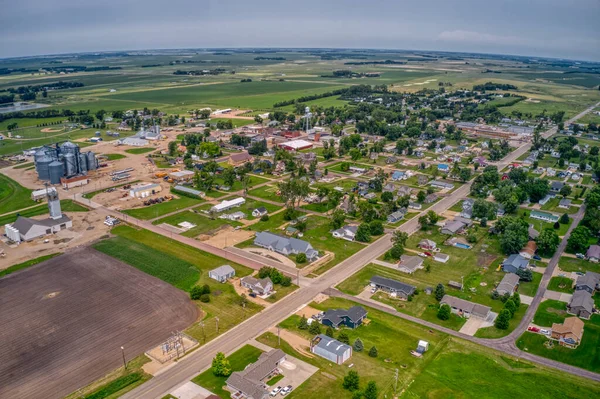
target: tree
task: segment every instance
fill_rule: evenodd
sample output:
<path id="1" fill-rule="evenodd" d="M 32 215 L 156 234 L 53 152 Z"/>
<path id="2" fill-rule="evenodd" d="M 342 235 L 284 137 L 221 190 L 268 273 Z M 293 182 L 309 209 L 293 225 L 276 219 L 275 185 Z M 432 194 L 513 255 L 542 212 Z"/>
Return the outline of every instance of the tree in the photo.
<path id="1" fill-rule="evenodd" d="M 508 299 L 505 303 L 504 305 L 504 309 L 507 309 L 510 313 L 512 318 L 518 309 L 518 308 L 512 299 Z"/>
<path id="2" fill-rule="evenodd" d="M 438 302 L 442 300 L 442 299 L 445 294 L 445 288 L 443 284 L 439 283 L 436 287 L 434 293 L 434 295 L 436 299 Z"/>
<path id="3" fill-rule="evenodd" d="M 385 203 L 393 201 L 393 198 L 394 196 L 392 192 L 386 191 L 381 194 L 381 201 Z"/>
<path id="4" fill-rule="evenodd" d="M 375 221 L 370 222 L 369 226 L 371 235 L 382 235 L 384 232 L 384 228 L 382 222 L 378 220 L 373 220 Z"/>
<path id="5" fill-rule="evenodd" d="M 565 213 L 560 217 L 559 222 L 561 224 L 568 224 L 569 222 L 569 215 L 566 213 Z M 587 215 L 587 212 L 586 213 Z"/>
<path id="6" fill-rule="evenodd" d="M 349 345 L 349 338 L 348 334 L 344 331 L 342 331 L 338 336 L 337 340 L 345 344 Z"/>
<path id="7" fill-rule="evenodd" d="M 374 346 L 372 346 L 369 351 L 368 354 L 369 356 L 374 358 L 378 356 L 378 351 L 376 347 Z"/>
<path id="8" fill-rule="evenodd" d="M 447 304 L 442 304 L 438 310 L 437 317 L 441 320 L 447 320 L 450 318 L 451 310 L 450 306 Z"/>
<path id="9" fill-rule="evenodd" d="M 577 226 L 572 232 L 567 242 L 566 251 L 573 253 L 584 252 L 588 246 L 588 242 L 592 235 L 590 231 L 587 227 L 583 226 Z"/>
<path id="10" fill-rule="evenodd" d="M 193 300 L 199 300 L 202 294 L 203 294 L 202 289 L 200 286 L 194 286 L 190 291 L 190 298 Z"/>
<path id="11" fill-rule="evenodd" d="M 536 240 L 539 252 L 544 255 L 549 256 L 553 255 L 560 243 L 560 239 L 556 232 L 552 229 L 546 228 L 539 235 Z"/>
<path id="12" fill-rule="evenodd" d="M 570 185 L 566 184 L 561 188 L 559 193 L 564 197 L 571 195 L 572 191 L 572 189 Z"/>
<path id="13" fill-rule="evenodd" d="M 330 326 L 328 326 L 325 332 L 325 335 L 331 338 L 334 338 L 334 331 L 332 327 Z"/>
<path id="14" fill-rule="evenodd" d="M 403 232 L 395 230 L 392 235 L 391 240 L 394 244 L 397 244 L 403 247 L 404 247 L 409 236 L 406 232 Z"/>
<path id="15" fill-rule="evenodd" d="M 307 330 L 309 326 L 308 325 L 307 318 L 303 315 L 300 320 L 298 324 L 298 328 L 301 330 Z"/>
<path id="16" fill-rule="evenodd" d="M 221 174 L 221 178 L 222 178 L 225 185 L 229 187 L 232 187 L 235 181 L 236 177 L 236 173 L 233 168 L 234 167 L 226 167 Z"/>
<path id="17" fill-rule="evenodd" d="M 426 193 L 422 190 L 418 192 L 417 196 L 417 200 L 419 203 L 423 203 L 424 202 L 426 197 Z"/>
<path id="18" fill-rule="evenodd" d="M 530 282 L 533 281 L 533 274 L 531 270 L 527 269 L 520 269 L 515 273 L 520 277 L 520 281 L 526 282 Z"/>
<path id="19" fill-rule="evenodd" d="M 232 371 L 229 361 L 225 357 L 225 356 L 222 352 L 218 352 L 212 362 L 212 370 L 214 375 L 217 376 L 226 377 L 230 375 Z"/>
<path id="20" fill-rule="evenodd" d="M 309 333 L 313 335 L 317 335 L 321 333 L 320 323 L 318 321 L 314 320 L 310 325 L 309 329 Z"/>
<path id="21" fill-rule="evenodd" d="M 358 390 L 359 388 L 359 376 L 357 372 L 353 370 L 350 370 L 343 380 L 342 386 L 345 390 L 354 391 Z"/>
<path id="22" fill-rule="evenodd" d="M 498 329 L 504 330 L 508 329 L 511 316 L 510 312 L 506 309 L 502 309 L 497 317 L 495 321 L 495 327 Z"/>
<path id="23" fill-rule="evenodd" d="M 377 399 L 378 397 L 378 389 L 376 384 L 375 381 L 369 381 L 363 393 L 363 398 L 366 399 Z"/>
<path id="24" fill-rule="evenodd" d="M 202 294 L 200 297 L 200 301 L 204 303 L 206 303 L 210 302 L 210 295 L 208 294 Z"/>
<path id="25" fill-rule="evenodd" d="M 521 301 L 520 296 L 518 292 L 514 292 L 511 298 L 513 302 L 514 302 L 518 309 L 520 307 L 521 303 Z"/>
<path id="26" fill-rule="evenodd" d="M 356 338 L 356 339 L 354 342 L 353 347 L 354 351 L 358 352 L 362 352 L 364 348 L 364 345 L 361 339 L 360 338 Z"/>
<path id="27" fill-rule="evenodd" d="M 296 254 L 296 262 L 299 263 L 305 263 L 307 260 L 306 254 L 304 253 L 300 253 Z"/>
<path id="28" fill-rule="evenodd" d="M 472 173 L 471 169 L 467 168 L 461 168 L 458 175 L 459 179 L 463 182 L 465 182 L 471 179 Z"/>
<path id="29" fill-rule="evenodd" d="M 169 141 L 168 147 L 169 155 L 173 157 L 177 155 L 178 145 L 177 141 L 171 141 L 170 143 Z"/>
<path id="30" fill-rule="evenodd" d="M 394 244 L 388 253 L 390 257 L 391 258 L 397 260 L 401 258 L 401 257 L 404 253 L 404 247 L 398 244 Z"/>
<path id="31" fill-rule="evenodd" d="M 333 213 L 330 220 L 330 225 L 331 229 L 336 230 L 340 228 L 344 225 L 345 221 L 345 212 L 340 209 L 336 209 Z"/>
<path id="32" fill-rule="evenodd" d="M 358 226 L 357 231 L 355 237 L 356 240 L 362 242 L 369 242 L 371 238 L 371 232 L 369 224 L 365 223 L 362 223 Z"/>

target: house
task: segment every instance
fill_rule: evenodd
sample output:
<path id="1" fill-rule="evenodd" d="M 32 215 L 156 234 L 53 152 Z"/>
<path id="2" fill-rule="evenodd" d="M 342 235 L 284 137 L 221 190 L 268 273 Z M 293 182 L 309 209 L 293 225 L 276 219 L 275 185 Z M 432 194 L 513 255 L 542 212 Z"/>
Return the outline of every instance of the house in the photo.
<path id="1" fill-rule="evenodd" d="M 246 288 L 259 295 L 263 296 L 268 295 L 272 292 L 273 288 L 273 284 L 270 278 L 268 277 L 262 279 L 258 279 L 254 277 L 250 276 L 244 276 L 240 281 L 241 286 Z"/>
<path id="2" fill-rule="evenodd" d="M 421 210 L 423 205 L 417 202 L 409 202 L 409 207 L 410 209 Z"/>
<path id="3" fill-rule="evenodd" d="M 418 247 L 425 250 L 429 250 L 431 251 L 436 249 L 437 248 L 437 244 L 433 241 L 428 239 L 423 239 L 418 243 Z"/>
<path id="4" fill-rule="evenodd" d="M 238 166 L 244 164 L 248 162 L 253 162 L 254 158 L 246 151 L 242 151 L 244 152 L 230 154 L 228 162 L 230 166 Z"/>
<path id="5" fill-rule="evenodd" d="M 544 212 L 535 210 L 531 210 L 530 217 L 533 219 L 541 220 L 547 222 L 555 223 L 559 220 L 559 216 L 553 214 L 548 212 Z"/>
<path id="6" fill-rule="evenodd" d="M 434 261 L 442 263 L 446 263 L 450 258 L 450 256 L 446 254 L 440 253 L 439 252 L 434 254 L 433 259 Z"/>
<path id="7" fill-rule="evenodd" d="M 407 186 L 400 186 L 398 189 L 397 193 L 398 197 L 403 197 L 409 195 L 409 197 L 412 193 L 412 188 Z"/>
<path id="8" fill-rule="evenodd" d="M 391 174 L 391 178 L 393 181 L 397 181 L 401 180 L 406 179 L 406 175 L 405 172 L 401 171 L 394 171 L 392 175 Z"/>
<path id="9" fill-rule="evenodd" d="M 519 284 L 520 278 L 517 274 L 513 273 L 508 273 L 504 275 L 501 281 L 496 288 L 497 293 L 501 296 L 507 294 L 512 295 L 517 289 Z"/>
<path id="10" fill-rule="evenodd" d="M 310 352 L 333 362 L 339 365 L 343 364 L 346 361 L 352 356 L 352 348 L 350 345 L 344 344 L 324 334 L 318 334 L 311 342 Z"/>
<path id="11" fill-rule="evenodd" d="M 398 267 L 399 270 L 406 273 L 411 274 L 420 269 L 424 268 L 423 264 L 424 262 L 422 258 L 418 256 L 402 255 L 399 262 Z"/>
<path id="12" fill-rule="evenodd" d="M 222 212 L 242 205 L 246 202 L 244 198 L 240 197 L 230 200 L 224 200 L 219 204 L 215 205 L 211 208 L 211 212 Z"/>
<path id="13" fill-rule="evenodd" d="M 467 318 L 474 317 L 485 320 L 490 316 L 491 311 L 490 307 L 475 303 L 445 294 L 440 302 L 441 305 L 446 304 L 450 306 L 452 313 L 459 315 L 459 316 Z"/>
<path id="14" fill-rule="evenodd" d="M 281 373 L 279 367 L 286 359 L 286 354 L 280 349 L 274 349 L 268 352 L 262 353 L 256 362 L 247 366 L 243 371 L 237 371 L 232 373 L 227 380 L 226 384 L 233 397 L 240 399 L 244 398 L 251 399 L 265 399 L 269 398 L 269 386 L 265 383 L 270 377 Z"/>
<path id="15" fill-rule="evenodd" d="M 429 183 L 430 186 L 443 190 L 450 190 L 454 188 L 454 184 L 446 182 L 439 180 L 434 180 Z"/>
<path id="16" fill-rule="evenodd" d="M 569 209 L 571 205 L 571 200 L 566 198 L 560 199 L 558 207 L 561 208 L 565 209 Z"/>
<path id="17" fill-rule="evenodd" d="M 565 183 L 558 181 L 552 181 L 550 185 L 550 190 L 555 193 L 558 193 L 565 185 Z"/>
<path id="18" fill-rule="evenodd" d="M 222 283 L 235 276 L 235 270 L 229 265 L 224 265 L 209 271 L 209 278 L 211 278 L 217 281 Z"/>
<path id="19" fill-rule="evenodd" d="M 394 192 L 396 190 L 396 186 L 392 183 L 390 182 L 391 183 L 387 183 L 382 189 L 383 192 Z"/>
<path id="20" fill-rule="evenodd" d="M 359 167 L 355 166 L 350 166 L 349 169 L 349 171 L 353 173 L 362 174 L 366 172 L 367 170 L 364 168 Z"/>
<path id="21" fill-rule="evenodd" d="M 464 218 L 471 219 L 472 217 L 473 208 L 475 200 L 471 199 L 465 199 L 462 203 L 462 210 L 460 214 L 460 216 Z"/>
<path id="22" fill-rule="evenodd" d="M 545 205 L 549 201 L 555 197 L 555 195 L 553 194 L 548 194 L 537 202 L 541 205 Z"/>
<path id="23" fill-rule="evenodd" d="M 354 241 L 358 226 L 354 225 L 346 225 L 339 229 L 333 231 L 332 233 L 333 237 L 338 238 L 344 239 L 348 241 Z"/>
<path id="24" fill-rule="evenodd" d="M 523 247 L 519 253 L 522 257 L 526 259 L 530 259 L 534 256 L 536 251 L 537 251 L 537 246 L 536 242 L 531 240 Z"/>
<path id="25" fill-rule="evenodd" d="M 388 215 L 387 220 L 388 223 L 395 223 L 403 219 L 407 211 L 399 210 Z"/>
<path id="26" fill-rule="evenodd" d="M 528 267 L 529 263 L 528 259 L 525 258 L 519 254 L 513 254 L 503 261 L 502 265 L 503 271 L 511 273 L 517 273 L 518 270 L 526 269 Z"/>
<path id="27" fill-rule="evenodd" d="M 289 238 L 267 232 L 258 232 L 255 237 L 254 245 L 288 256 L 293 254 L 304 253 L 309 261 L 312 261 L 318 258 L 318 251 L 313 248 L 308 242 L 294 238 Z"/>
<path id="28" fill-rule="evenodd" d="M 583 290 L 588 292 L 593 295 L 598 290 L 600 290 L 600 273 L 598 273 L 587 271 L 584 276 L 579 276 L 576 281 L 575 286 L 575 290 Z"/>
<path id="29" fill-rule="evenodd" d="M 416 287 L 402 282 L 387 278 L 375 275 L 370 280 L 370 285 L 376 288 L 389 293 L 398 298 L 405 300 L 410 296 L 414 294 L 416 290 Z"/>
<path id="30" fill-rule="evenodd" d="M 590 245 L 586 253 L 586 258 L 591 262 L 598 263 L 600 260 L 600 246 L 598 245 Z"/>
<path id="31" fill-rule="evenodd" d="M 427 195 L 424 201 L 425 204 L 430 204 L 438 200 L 438 196 L 434 193 L 431 194 Z"/>
<path id="32" fill-rule="evenodd" d="M 219 216 L 220 219 L 224 219 L 232 221 L 236 221 L 247 218 L 246 217 L 246 216 L 243 212 L 239 211 L 228 214 L 223 214 Z"/>
<path id="33" fill-rule="evenodd" d="M 536 240 L 540 233 L 531 225 L 530 225 L 528 229 L 528 235 L 530 240 Z"/>
<path id="34" fill-rule="evenodd" d="M 470 227 L 473 223 L 473 221 L 459 216 L 460 217 L 456 217 L 451 221 L 447 221 L 442 228 L 441 231 L 442 234 L 453 235 L 462 232 L 465 228 Z"/>
<path id="35" fill-rule="evenodd" d="M 562 324 L 552 323 L 551 338 L 559 341 L 559 344 L 570 348 L 576 348 L 581 342 L 584 330 L 584 322 L 576 317 L 567 317 Z"/>
<path id="36" fill-rule="evenodd" d="M 255 209 L 252 211 L 252 216 L 255 217 L 261 217 L 268 214 L 268 212 L 266 208 L 264 207 L 260 207 Z"/>
<path id="37" fill-rule="evenodd" d="M 322 324 L 335 328 L 337 328 L 343 325 L 353 329 L 361 325 L 367 315 L 367 311 L 360 306 L 353 306 L 347 310 L 343 309 L 331 309 L 323 313 Z"/>
<path id="38" fill-rule="evenodd" d="M 590 318 L 593 312 L 594 308 L 594 301 L 591 293 L 585 290 L 576 290 L 573 295 L 570 302 L 567 306 L 567 313 L 572 314 L 581 318 L 588 319 Z"/>

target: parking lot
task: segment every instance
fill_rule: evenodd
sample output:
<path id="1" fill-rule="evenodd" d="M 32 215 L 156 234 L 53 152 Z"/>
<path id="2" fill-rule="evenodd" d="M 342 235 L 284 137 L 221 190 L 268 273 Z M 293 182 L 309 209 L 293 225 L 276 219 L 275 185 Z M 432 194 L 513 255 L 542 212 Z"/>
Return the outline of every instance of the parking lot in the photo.
<path id="1" fill-rule="evenodd" d="M 170 285 L 95 250 L 85 247 L 0 279 L 0 319 L 2 323 L 0 330 L 0 398 L 45 399 L 61 398 L 122 366 L 121 346 L 125 347 L 125 356 L 129 360 L 168 338 L 172 331 L 183 329 L 196 320 L 197 309 L 186 294 Z"/>

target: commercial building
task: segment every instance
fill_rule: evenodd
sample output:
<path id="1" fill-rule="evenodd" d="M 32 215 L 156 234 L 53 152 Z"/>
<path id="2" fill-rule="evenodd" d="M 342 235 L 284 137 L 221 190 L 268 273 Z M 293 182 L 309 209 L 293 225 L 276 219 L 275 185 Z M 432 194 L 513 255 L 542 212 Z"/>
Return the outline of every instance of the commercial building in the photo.
<path id="1" fill-rule="evenodd" d="M 90 179 L 85 176 L 74 176 L 72 177 L 63 177 L 60 179 L 60 183 L 63 187 L 65 189 L 70 189 L 86 185 L 90 183 Z"/>
<path id="2" fill-rule="evenodd" d="M 172 189 L 175 191 L 179 191 L 186 194 L 194 196 L 199 198 L 203 198 L 205 197 L 205 193 L 201 191 L 197 190 L 181 185 L 177 185 Z"/>
<path id="3" fill-rule="evenodd" d="M 318 334 L 311 342 L 311 352 L 332 362 L 340 365 L 347 361 L 352 355 L 352 347 L 323 334 Z"/>
<path id="4" fill-rule="evenodd" d="M 298 151 L 311 148 L 313 147 L 313 143 L 309 142 L 308 141 L 299 139 L 300 140 L 294 140 L 282 143 L 279 144 L 279 147 L 285 149 L 289 151 Z"/>
<path id="5" fill-rule="evenodd" d="M 192 171 L 187 170 L 183 170 L 181 171 L 173 172 L 169 174 L 170 178 L 177 182 L 187 181 L 191 180 L 194 176 L 194 172 Z"/>
<path id="6" fill-rule="evenodd" d="M 240 197 L 230 200 L 225 200 L 218 204 L 212 207 L 211 210 L 213 212 L 222 212 L 242 205 L 246 202 L 244 198 Z"/>

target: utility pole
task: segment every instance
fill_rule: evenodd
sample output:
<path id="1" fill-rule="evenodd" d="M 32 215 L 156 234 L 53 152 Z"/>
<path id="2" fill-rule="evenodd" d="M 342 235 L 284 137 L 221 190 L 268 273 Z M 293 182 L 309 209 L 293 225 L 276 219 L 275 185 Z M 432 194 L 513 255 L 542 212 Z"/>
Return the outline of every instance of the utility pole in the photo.
<path id="1" fill-rule="evenodd" d="M 202 321 L 199 323 L 202 329 L 203 339 L 204 343 L 206 343 L 206 339 L 204 327 L 204 322 Z"/>
<path id="2" fill-rule="evenodd" d="M 278 342 L 278 345 L 279 347 L 281 342 L 280 337 L 280 325 L 277 325 Z"/>
<path id="3" fill-rule="evenodd" d="M 215 317 L 216 325 L 217 335 L 219 332 L 219 318 L 217 317 Z"/>
<path id="4" fill-rule="evenodd" d="M 398 371 L 399 371 L 396 367 L 395 371 L 395 375 L 394 388 L 394 395 L 398 394 L 397 393 L 398 376 Z"/>
<path id="5" fill-rule="evenodd" d="M 297 273 L 297 284 L 299 288 L 300 286 L 300 270 L 298 270 Z"/>
<path id="6" fill-rule="evenodd" d="M 121 346 L 124 368 L 127 369 L 127 365 L 125 357 L 124 348 L 125 347 Z"/>

